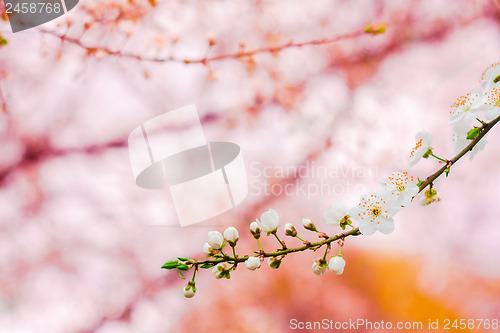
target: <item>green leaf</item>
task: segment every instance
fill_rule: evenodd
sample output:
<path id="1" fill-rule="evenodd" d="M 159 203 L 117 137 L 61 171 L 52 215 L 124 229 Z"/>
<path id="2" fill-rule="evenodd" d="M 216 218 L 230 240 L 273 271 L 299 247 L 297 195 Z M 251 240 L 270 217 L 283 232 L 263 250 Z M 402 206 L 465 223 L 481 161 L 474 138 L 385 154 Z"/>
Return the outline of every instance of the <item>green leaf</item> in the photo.
<path id="1" fill-rule="evenodd" d="M 178 267 L 179 263 L 178 261 L 168 261 L 168 262 L 164 264 L 161 268 L 164 269 L 174 269 Z"/>
<path id="2" fill-rule="evenodd" d="M 466 138 L 466 139 L 473 140 L 478 136 L 481 130 L 481 129 L 476 127 L 468 131 Z"/>
<path id="3" fill-rule="evenodd" d="M 181 271 L 182 273 L 182 271 L 178 269 L 177 271 L 179 276 L 183 279 L 187 279 L 182 275 Z"/>
<path id="4" fill-rule="evenodd" d="M 215 264 L 206 263 L 199 266 L 199 267 L 203 269 L 207 269 L 213 267 L 214 265 Z"/>
<path id="5" fill-rule="evenodd" d="M 185 271 L 189 270 L 189 266 L 185 264 L 178 264 L 177 268 L 180 270 L 184 270 Z"/>
<path id="6" fill-rule="evenodd" d="M 178 257 L 179 260 L 184 261 L 192 261 L 192 259 L 185 257 Z"/>

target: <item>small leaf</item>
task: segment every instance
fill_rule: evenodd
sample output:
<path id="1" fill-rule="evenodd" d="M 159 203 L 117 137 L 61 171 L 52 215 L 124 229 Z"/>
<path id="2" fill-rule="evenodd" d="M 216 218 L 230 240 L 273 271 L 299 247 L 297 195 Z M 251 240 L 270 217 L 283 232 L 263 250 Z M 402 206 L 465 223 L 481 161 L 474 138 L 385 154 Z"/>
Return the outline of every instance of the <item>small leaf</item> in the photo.
<path id="1" fill-rule="evenodd" d="M 161 268 L 164 269 L 173 269 L 177 268 L 179 264 L 178 261 L 168 261 L 168 262 L 164 264 Z"/>
<path id="2" fill-rule="evenodd" d="M 206 263 L 199 266 L 199 267 L 203 269 L 207 269 L 213 267 L 214 265 L 215 264 Z"/>
<path id="3" fill-rule="evenodd" d="M 476 127 L 468 131 L 466 139 L 473 140 L 478 136 L 481 130 L 481 129 Z"/>
<path id="4" fill-rule="evenodd" d="M 184 261 L 193 261 L 189 258 L 185 257 L 178 257 L 179 260 Z"/>
<path id="5" fill-rule="evenodd" d="M 444 171 L 444 172 L 446 176 L 447 178 L 450 171 L 450 168 L 446 168 Z"/>
<path id="6" fill-rule="evenodd" d="M 189 270 L 189 266 L 185 264 L 178 264 L 177 268 L 180 270 L 184 270 L 185 271 Z"/>
<path id="7" fill-rule="evenodd" d="M 187 279 L 182 275 L 181 270 L 178 269 L 177 271 L 179 276 L 183 279 Z"/>

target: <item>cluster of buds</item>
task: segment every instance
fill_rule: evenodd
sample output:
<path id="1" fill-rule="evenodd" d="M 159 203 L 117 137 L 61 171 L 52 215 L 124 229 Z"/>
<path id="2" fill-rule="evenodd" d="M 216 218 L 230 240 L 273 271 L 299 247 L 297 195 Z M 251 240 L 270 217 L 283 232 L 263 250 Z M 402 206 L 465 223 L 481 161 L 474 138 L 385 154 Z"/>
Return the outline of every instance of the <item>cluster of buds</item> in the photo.
<path id="1" fill-rule="evenodd" d="M 222 233 L 215 231 L 208 232 L 207 241 L 203 246 L 203 250 L 208 260 L 197 262 L 190 258 L 180 257 L 175 261 L 169 261 L 162 267 L 168 269 L 177 269 L 183 278 L 183 272 L 195 267 L 193 277 L 184 288 L 184 297 L 191 298 L 196 294 L 195 276 L 198 269 L 211 269 L 212 274 L 218 279 L 230 279 L 232 273 L 236 268 L 238 263 L 243 262 L 245 267 L 253 272 L 261 267 L 262 262 L 266 261 L 268 266 L 273 269 L 278 269 L 288 252 L 285 243 L 278 237 L 278 230 L 280 218 L 278 213 L 272 208 L 262 214 L 260 218 L 250 223 L 249 228 L 250 233 L 257 241 L 260 250 L 251 255 L 238 257 L 235 248 L 239 239 L 239 231 L 233 227 L 229 227 Z M 307 241 L 298 235 L 297 227 L 290 223 L 286 223 L 283 229 L 285 236 L 299 239 L 302 243 L 301 250 L 309 249 L 314 251 L 326 244 L 326 249 L 324 256 L 313 261 L 312 270 L 314 274 L 321 275 L 328 269 L 338 275 L 343 274 L 345 263 L 341 253 L 343 241 L 340 246 L 338 254 L 331 256 L 328 262 L 327 256 L 334 240 L 343 238 L 347 235 L 338 235 L 331 238 L 325 233 L 320 231 L 310 219 L 302 218 L 302 225 L 305 229 L 316 233 L 319 238 L 324 238 L 324 240 L 316 243 Z M 274 236 L 281 246 L 276 252 L 264 252 L 260 240 L 263 233 L 268 236 Z M 348 225 L 352 227 L 352 235 L 360 234 L 352 225 L 349 219 L 344 216 L 339 219 L 344 221 L 343 229 Z M 231 246 L 232 254 L 227 254 L 224 250 L 227 245 Z"/>
<path id="2" fill-rule="evenodd" d="M 312 265 L 313 273 L 317 275 L 323 275 L 327 269 L 331 270 L 335 274 L 339 275 L 343 274 L 346 263 L 341 254 L 331 257 L 328 263 L 324 258 L 319 258 L 314 260 Z"/>

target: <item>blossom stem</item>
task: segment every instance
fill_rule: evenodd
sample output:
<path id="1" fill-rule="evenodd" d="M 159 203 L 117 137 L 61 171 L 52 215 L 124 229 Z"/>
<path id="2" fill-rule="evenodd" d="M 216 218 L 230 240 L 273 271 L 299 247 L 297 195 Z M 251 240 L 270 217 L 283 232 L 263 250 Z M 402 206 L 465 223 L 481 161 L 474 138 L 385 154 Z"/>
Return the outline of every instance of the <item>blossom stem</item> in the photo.
<path id="1" fill-rule="evenodd" d="M 196 263 L 194 266 L 194 270 L 193 275 L 191 281 L 194 282 L 195 282 L 195 277 L 198 270 L 198 266 Z"/>
<path id="2" fill-rule="evenodd" d="M 257 238 L 257 243 L 258 241 L 259 248 L 261 252 L 264 252 L 260 242 L 260 239 Z"/>
<path id="3" fill-rule="evenodd" d="M 441 158 L 437 156 L 432 153 L 429 155 L 439 160 L 445 162 L 449 162 L 445 159 Z"/>
<path id="4" fill-rule="evenodd" d="M 221 249 L 223 248 L 219 249 L 220 252 L 225 261 L 229 260 L 227 259 L 232 259 Z"/>
<path id="5" fill-rule="evenodd" d="M 303 242 L 306 243 L 307 241 L 300 237 L 301 236 L 296 235 L 294 236 Z"/>
<path id="6" fill-rule="evenodd" d="M 281 245 L 283 249 L 287 249 L 286 245 L 281 241 L 276 232 L 273 233 L 273 234 Z"/>
<path id="7" fill-rule="evenodd" d="M 236 247 L 232 246 L 232 250 L 235 261 L 236 259 L 236 257 L 235 248 Z M 236 264 L 236 261 L 235 262 Z"/>
<path id="8" fill-rule="evenodd" d="M 326 247 L 324 255 L 322 260 L 325 261 L 326 261 L 326 257 L 329 252 L 330 248 L 330 244 L 329 243 Z"/>

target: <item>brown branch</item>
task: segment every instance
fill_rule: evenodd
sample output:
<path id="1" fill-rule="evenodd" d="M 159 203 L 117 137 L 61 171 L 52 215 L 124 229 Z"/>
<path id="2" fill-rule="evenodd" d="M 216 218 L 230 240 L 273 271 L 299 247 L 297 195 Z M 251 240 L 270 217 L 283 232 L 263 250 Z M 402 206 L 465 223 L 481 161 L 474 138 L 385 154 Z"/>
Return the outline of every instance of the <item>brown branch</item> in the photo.
<path id="1" fill-rule="evenodd" d="M 197 59 L 186 59 L 176 58 L 172 56 L 166 58 L 146 57 L 130 53 L 125 53 L 121 51 L 112 50 L 104 46 L 91 46 L 83 44 L 79 39 L 67 36 L 67 34 L 59 34 L 55 32 L 39 28 L 38 30 L 43 33 L 59 38 L 61 43 L 68 42 L 78 46 L 86 50 L 89 55 L 101 52 L 110 55 L 142 61 L 161 63 L 168 62 L 174 62 L 188 64 L 201 64 L 205 65 L 211 62 L 227 59 L 239 59 L 251 57 L 258 54 L 267 53 L 276 54 L 286 49 L 317 45 L 324 45 L 351 38 L 358 37 L 362 35 L 369 34 L 376 35 L 376 30 L 362 29 L 345 34 L 331 38 L 318 39 L 299 43 L 291 41 L 287 43 L 272 47 L 265 47 L 259 48 L 249 51 L 241 51 L 236 53 L 219 55 L 211 57 L 205 57 Z"/>

